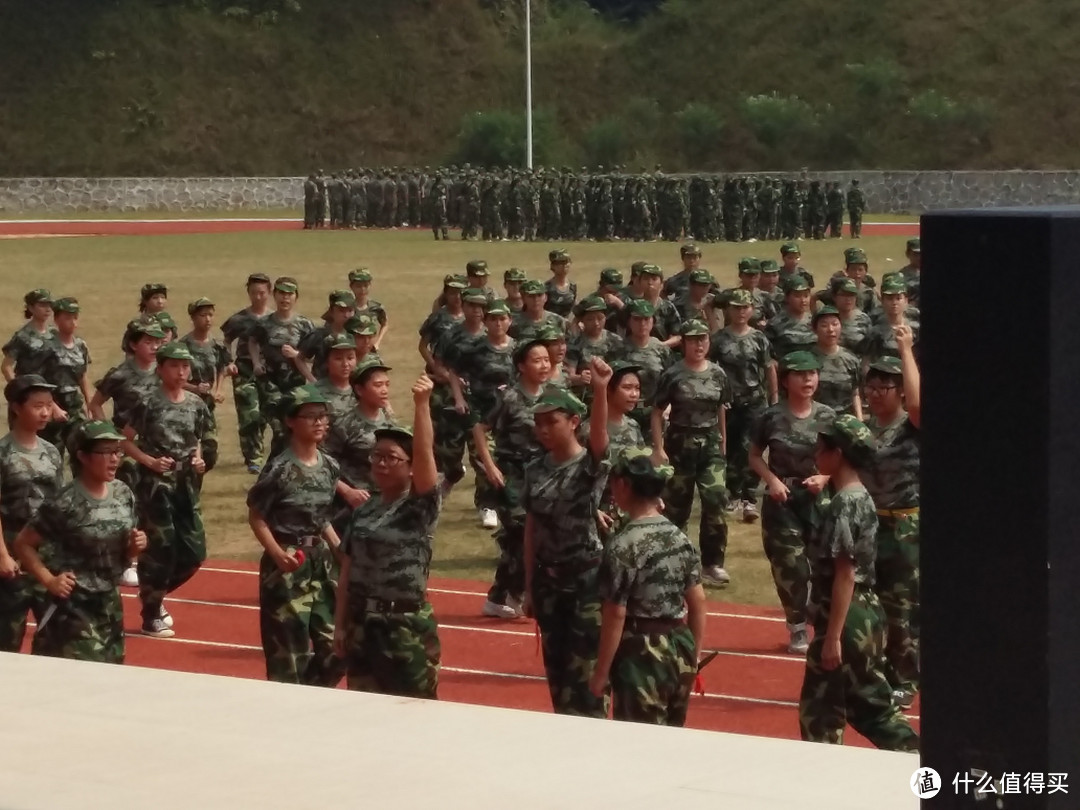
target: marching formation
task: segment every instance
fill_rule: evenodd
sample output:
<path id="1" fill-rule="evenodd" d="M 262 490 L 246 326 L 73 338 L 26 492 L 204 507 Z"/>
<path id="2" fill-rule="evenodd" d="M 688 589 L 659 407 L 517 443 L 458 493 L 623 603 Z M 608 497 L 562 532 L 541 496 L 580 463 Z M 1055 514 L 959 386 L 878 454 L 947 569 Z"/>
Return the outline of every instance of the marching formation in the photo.
<path id="1" fill-rule="evenodd" d="M 474 469 L 473 500 L 481 526 L 494 532 L 500 555 L 482 613 L 505 621 L 536 619 L 553 709 L 568 714 L 682 726 L 695 677 L 704 661 L 705 585 L 725 587 L 729 521 L 760 522 L 763 547 L 788 624 L 791 653 L 807 657 L 799 720 L 804 739 L 840 743 L 847 723 L 883 749 L 917 750 L 918 738 L 903 714 L 918 692 L 919 392 L 918 357 L 920 245 L 909 240 L 907 267 L 874 281 L 865 252 L 853 246 L 819 292 L 793 240 L 773 259 L 743 258 L 737 287 L 722 289 L 701 265 L 699 244 L 683 244 L 676 274 L 644 262 L 602 270 L 593 289 L 579 291 L 567 250 L 550 251 L 550 279 L 531 279 L 512 267 L 495 293 L 486 261 L 470 260 L 463 275 L 447 274 L 418 333 L 425 371 L 413 384 L 411 422 L 392 412 L 389 397 L 392 371 L 378 354 L 390 326 L 385 308 L 370 296 L 374 275 L 364 267 L 350 272 L 317 323 L 299 313 L 299 281 L 253 273 L 245 282 L 251 305 L 227 318 L 214 338 L 215 305 L 204 297 L 186 305 L 192 328 L 183 335 L 169 314 L 167 286 L 147 283 L 121 341 L 127 359 L 90 384 L 90 352 L 78 334 L 79 301 L 34 289 L 25 298 L 27 322 L 3 348 L 10 431 L 0 442 L 0 650 L 20 650 L 30 612 L 37 620 L 33 653 L 114 662 L 125 659 L 119 584 L 138 586 L 144 635 L 167 638 L 177 633 L 165 601 L 207 558 L 200 494 L 219 457 L 215 411 L 231 381 L 243 461 L 255 479 L 246 496 L 249 526 L 263 551 L 259 574 L 260 629 L 268 679 L 289 682 L 436 699 L 441 653 L 437 619 L 426 596 L 434 536 L 445 497 Z M 695 490 L 701 502 L 697 549 L 687 537 Z"/>
<path id="2" fill-rule="evenodd" d="M 461 239 L 529 241 L 631 240 L 642 241 L 694 239 L 700 242 L 841 238 L 846 213 L 852 238 L 859 239 L 867 201 L 857 179 L 845 190 L 836 181 L 708 174 L 665 175 L 658 166 L 654 172 L 628 173 L 625 167 L 586 169 L 486 170 L 464 167 L 349 169 L 327 175 L 321 168 L 304 181 L 304 229 L 430 227 L 436 240 L 449 238 L 449 228 L 460 229 Z"/>

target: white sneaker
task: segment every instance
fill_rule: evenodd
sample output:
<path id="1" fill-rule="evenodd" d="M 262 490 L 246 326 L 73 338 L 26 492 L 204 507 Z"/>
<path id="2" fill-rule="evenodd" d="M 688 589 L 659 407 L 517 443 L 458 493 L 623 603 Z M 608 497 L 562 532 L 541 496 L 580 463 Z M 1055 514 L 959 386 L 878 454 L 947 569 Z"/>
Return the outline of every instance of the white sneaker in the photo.
<path id="1" fill-rule="evenodd" d="M 718 585 L 726 585 L 730 583 L 730 577 L 724 568 L 717 565 L 703 567 L 701 574 L 702 579 L 711 584 Z"/>
<path id="2" fill-rule="evenodd" d="M 790 640 L 788 648 L 788 652 L 792 654 L 803 655 L 807 653 L 809 645 L 809 638 L 805 623 L 797 625 L 788 625 L 790 636 Z"/>
<path id="3" fill-rule="evenodd" d="M 137 568 L 134 564 L 125 569 L 121 577 L 121 584 L 128 587 L 138 587 L 139 583 L 137 571 Z"/>
<path id="4" fill-rule="evenodd" d="M 752 523 L 757 521 L 760 517 L 756 504 L 752 501 L 747 500 L 742 503 L 742 520 L 746 523 Z"/>
<path id="5" fill-rule="evenodd" d="M 517 618 L 519 614 L 512 606 L 501 604 L 486 600 L 482 610 L 483 615 L 496 618 L 511 619 Z"/>
<path id="6" fill-rule="evenodd" d="M 480 519 L 482 527 L 486 529 L 494 529 L 498 527 L 498 518 L 496 512 L 491 509 L 481 509 L 479 512 Z"/>
<path id="7" fill-rule="evenodd" d="M 172 629 L 174 625 L 173 618 L 162 603 L 159 613 L 159 618 L 166 628 Z"/>
<path id="8" fill-rule="evenodd" d="M 160 618 L 156 618 L 148 622 L 144 622 L 140 631 L 144 635 L 157 638 L 170 638 L 175 636 L 174 631 L 165 625 L 165 622 Z"/>
<path id="9" fill-rule="evenodd" d="M 515 613 L 517 617 L 525 617 L 524 602 L 511 595 L 507 597 L 507 607 L 510 607 Z"/>

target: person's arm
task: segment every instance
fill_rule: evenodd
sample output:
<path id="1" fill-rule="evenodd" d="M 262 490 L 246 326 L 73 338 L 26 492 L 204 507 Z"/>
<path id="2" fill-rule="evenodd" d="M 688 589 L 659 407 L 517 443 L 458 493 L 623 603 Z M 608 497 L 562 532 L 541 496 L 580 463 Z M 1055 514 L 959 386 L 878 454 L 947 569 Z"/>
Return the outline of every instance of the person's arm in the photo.
<path id="1" fill-rule="evenodd" d="M 524 531 L 523 554 L 525 581 L 525 612 L 527 617 L 533 618 L 533 582 L 536 565 L 536 555 L 533 516 L 526 512 Z"/>
<path id="2" fill-rule="evenodd" d="M 0 525 L 0 579 L 9 579 L 15 576 L 19 570 L 17 562 L 11 550 L 9 550 L 3 538 L 2 525 Z"/>
<path id="3" fill-rule="evenodd" d="M 345 644 L 347 621 L 348 589 L 351 561 L 347 554 L 342 554 L 340 558 L 334 612 L 334 628 L 333 645 L 335 654 L 340 658 L 344 658 L 346 653 Z"/>
<path id="4" fill-rule="evenodd" d="M 247 342 L 249 355 L 253 366 L 253 371 L 256 376 L 261 376 L 266 374 L 266 368 L 264 359 L 258 342 L 255 337 L 248 337 Z"/>
<path id="5" fill-rule="evenodd" d="M 92 401 L 95 394 L 91 390 L 91 385 L 85 372 L 80 376 L 79 383 L 79 387 L 83 396 L 84 406 L 84 416 L 90 417 L 92 413 L 89 406 Z"/>
<path id="6" fill-rule="evenodd" d="M 505 485 L 505 479 L 493 460 L 487 441 L 488 426 L 478 422 L 472 429 L 473 440 L 477 455 L 487 478 L 497 488 L 502 489 Z"/>
<path id="7" fill-rule="evenodd" d="M 121 443 L 121 447 L 125 455 L 128 455 L 141 465 L 155 472 L 160 473 L 168 472 L 173 466 L 174 460 L 169 457 L 155 457 L 151 456 L 139 448 L 132 438 L 125 438 Z"/>
<path id="8" fill-rule="evenodd" d="M 718 412 L 718 424 L 721 440 L 720 445 L 721 453 L 726 459 L 727 453 L 727 432 L 726 413 L 727 409 L 726 405 L 721 405 Z"/>
<path id="9" fill-rule="evenodd" d="M 608 419 L 609 415 L 607 393 L 607 387 L 613 375 L 612 369 L 603 359 L 596 357 L 591 362 L 593 401 L 589 425 L 590 429 L 589 436 L 590 449 L 594 458 L 600 459 L 605 458 L 609 444 Z"/>
<path id="10" fill-rule="evenodd" d="M 863 421 L 863 416 L 861 394 L 857 388 L 853 393 L 852 401 L 853 413 L 858 420 Z"/>
<path id="11" fill-rule="evenodd" d="M 41 559 L 38 550 L 43 538 L 40 533 L 27 525 L 16 537 L 14 541 L 15 554 L 22 568 L 35 578 L 54 597 L 65 599 L 71 594 L 76 584 L 73 572 L 65 571 L 55 575 L 50 572 Z"/>
<path id="12" fill-rule="evenodd" d="M 699 658 L 704 642 L 707 617 L 707 609 L 705 593 L 701 584 L 697 583 L 685 591 L 684 597 L 686 601 L 688 614 L 687 615 L 688 625 L 694 637 L 695 643 L 695 662 Z"/>
<path id="13" fill-rule="evenodd" d="M 841 556 L 834 559 L 834 577 L 831 595 L 832 599 L 829 620 L 822 654 L 821 667 L 827 671 L 835 669 L 842 664 L 841 639 L 854 590 L 855 580 L 854 562 L 849 557 Z"/>
<path id="14" fill-rule="evenodd" d="M 910 326 L 906 324 L 897 328 L 897 341 L 899 349 L 903 379 L 903 389 L 905 405 L 909 420 L 917 429 L 921 426 L 920 374 L 913 350 L 913 333 Z"/>
<path id="15" fill-rule="evenodd" d="M 749 456 L 749 467 L 767 484 L 769 496 L 782 503 L 786 501 L 789 493 L 788 488 L 769 468 L 763 457 L 763 449 L 751 440 Z"/>
<path id="16" fill-rule="evenodd" d="M 341 551 L 341 539 L 332 525 L 328 523 L 322 529 L 320 533 L 323 538 L 326 542 L 330 550 L 336 555 Z"/>
<path id="17" fill-rule="evenodd" d="M 768 393 L 768 402 L 770 406 L 775 404 L 778 400 L 778 379 L 777 366 L 776 362 L 770 359 L 766 367 L 766 377 Z"/>
<path id="18" fill-rule="evenodd" d="M 249 525 L 256 539 L 278 568 L 285 573 L 295 571 L 300 565 L 293 552 L 286 553 L 274 536 L 262 514 L 254 507 L 249 506 Z"/>
<path id="19" fill-rule="evenodd" d="M 448 371 L 448 377 L 453 399 L 455 404 L 455 408 L 459 414 L 467 413 L 469 409 L 468 403 L 464 393 L 464 387 L 461 378 L 454 371 Z"/>
<path id="20" fill-rule="evenodd" d="M 2 363 L 0 363 L 0 372 L 2 372 L 5 381 L 11 381 L 15 376 L 15 359 L 11 354 L 5 353 Z"/>
<path id="21" fill-rule="evenodd" d="M 655 456 L 662 458 L 666 458 L 663 445 L 663 408 L 656 404 L 653 408 L 650 419 L 652 449 Z"/>
<path id="22" fill-rule="evenodd" d="M 590 682 L 591 690 L 595 696 L 602 694 L 609 680 L 611 666 L 620 644 L 625 624 L 626 614 L 626 606 L 605 600 L 602 605 L 601 616 L 602 620 L 596 665 Z"/>
<path id="23" fill-rule="evenodd" d="M 424 495 L 433 491 L 438 484 L 438 473 L 434 452 L 434 434 L 429 404 L 434 384 L 428 376 L 424 373 L 412 387 L 414 406 L 412 477 L 412 492 L 416 495 Z"/>

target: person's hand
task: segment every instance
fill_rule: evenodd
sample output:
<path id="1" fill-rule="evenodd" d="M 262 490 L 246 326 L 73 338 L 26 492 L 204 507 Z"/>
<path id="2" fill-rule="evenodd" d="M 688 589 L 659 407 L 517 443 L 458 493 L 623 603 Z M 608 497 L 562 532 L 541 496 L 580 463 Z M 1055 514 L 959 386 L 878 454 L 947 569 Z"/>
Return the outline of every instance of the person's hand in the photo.
<path id="1" fill-rule="evenodd" d="M 603 510 L 596 510 L 597 521 L 602 531 L 609 532 L 613 529 L 615 522 L 614 518 Z"/>
<path id="2" fill-rule="evenodd" d="M 455 398 L 454 406 L 456 411 L 459 415 L 463 415 L 469 412 L 469 408 L 467 402 L 463 399 L 459 399 Z"/>
<path id="3" fill-rule="evenodd" d="M 225 399 L 224 394 L 218 392 L 213 395 L 214 402 L 219 404 L 223 403 Z"/>
<path id="4" fill-rule="evenodd" d="M 602 697 L 606 689 L 608 682 L 608 677 L 607 673 L 603 673 L 596 669 L 589 680 L 588 689 L 596 697 Z"/>
<path id="5" fill-rule="evenodd" d="M 821 666 L 825 671 L 831 671 L 837 669 L 842 663 L 841 645 L 839 639 L 826 638 L 822 649 Z"/>
<path id="6" fill-rule="evenodd" d="M 908 350 L 912 349 L 914 341 L 913 331 L 908 323 L 893 327 L 893 333 L 899 349 L 904 350 Z"/>
<path id="7" fill-rule="evenodd" d="M 281 352 L 282 356 L 289 360 L 293 360 L 299 356 L 299 352 L 297 348 L 285 343 L 281 348 Z"/>
<path id="8" fill-rule="evenodd" d="M 76 582 L 75 576 L 71 571 L 66 571 L 52 577 L 46 585 L 46 588 L 49 593 L 56 597 L 64 599 L 68 598 L 74 589 Z"/>
<path id="9" fill-rule="evenodd" d="M 613 371 L 609 364 L 604 361 L 601 357 L 598 356 L 593 358 L 590 365 L 591 369 L 592 384 L 597 388 L 602 388 L 607 386 L 610 382 L 613 376 Z"/>
<path id="10" fill-rule="evenodd" d="M 789 489 L 783 482 L 778 479 L 774 479 L 768 483 L 768 493 L 770 498 L 779 503 L 784 503 L 788 500 L 790 493 Z"/>
<path id="11" fill-rule="evenodd" d="M 206 464 L 204 459 L 200 456 L 196 456 L 192 458 L 191 465 L 194 472 L 200 475 L 204 474 L 206 470 Z"/>
<path id="12" fill-rule="evenodd" d="M 650 460 L 654 466 L 669 465 L 669 458 L 662 447 L 658 447 L 653 450 Z"/>
<path id="13" fill-rule="evenodd" d="M 582 371 L 579 375 L 582 384 L 587 385 L 591 385 L 593 378 L 593 374 L 591 370 L 587 368 Z"/>
<path id="14" fill-rule="evenodd" d="M 174 469 L 175 465 L 175 460 L 169 456 L 150 458 L 150 463 L 146 466 L 151 470 L 158 473 L 165 473 Z"/>
<path id="15" fill-rule="evenodd" d="M 51 416 L 52 420 L 64 422 L 68 421 L 68 413 L 58 405 L 54 403 L 52 408 L 52 412 Z"/>
<path id="16" fill-rule="evenodd" d="M 238 369 L 235 363 L 231 363 L 225 367 L 224 372 L 225 376 L 233 377 L 238 375 Z"/>
<path id="17" fill-rule="evenodd" d="M 6 551 L 0 557 L 0 579 L 10 579 L 16 576 L 19 572 L 19 566 L 17 560 L 13 557 Z"/>
<path id="18" fill-rule="evenodd" d="M 135 558 L 146 548 L 148 540 L 146 533 L 139 529 L 132 529 L 129 535 L 128 551 L 127 552 L 129 558 Z"/>
<path id="19" fill-rule="evenodd" d="M 485 466 L 484 471 L 486 476 L 491 484 L 498 489 L 503 489 L 505 486 L 505 479 L 501 471 L 493 464 L 489 466 Z"/>
<path id="20" fill-rule="evenodd" d="M 412 391 L 414 402 L 418 404 L 423 404 L 429 401 L 434 387 L 434 383 L 427 374 L 422 374 L 412 386 Z"/>
<path id="21" fill-rule="evenodd" d="M 284 551 L 280 549 L 277 553 L 273 555 L 273 560 L 280 571 L 287 574 L 295 571 L 301 566 L 301 561 L 297 559 L 295 550 Z"/>
<path id="22" fill-rule="evenodd" d="M 342 494 L 342 497 L 351 508 L 356 509 L 370 499 L 370 492 L 366 490 L 349 487 L 347 487 Z"/>
<path id="23" fill-rule="evenodd" d="M 828 476 L 820 475 L 815 475 L 804 479 L 803 483 L 810 492 L 815 495 L 820 494 L 820 493 L 828 482 Z"/>

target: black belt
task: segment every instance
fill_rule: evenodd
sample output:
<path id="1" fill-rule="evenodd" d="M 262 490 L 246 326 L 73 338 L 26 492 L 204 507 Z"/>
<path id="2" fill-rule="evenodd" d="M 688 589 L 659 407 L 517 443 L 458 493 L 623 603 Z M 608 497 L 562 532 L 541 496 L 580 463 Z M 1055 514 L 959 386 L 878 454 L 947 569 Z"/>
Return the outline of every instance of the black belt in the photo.
<path id="1" fill-rule="evenodd" d="M 322 544 L 323 538 L 316 535 L 309 535 L 291 539 L 292 540 L 285 545 L 291 545 L 300 548 L 310 549 Z"/>
<path id="2" fill-rule="evenodd" d="M 388 600 L 366 597 L 361 597 L 356 602 L 361 608 L 364 613 L 387 614 L 403 614 L 419 612 L 424 607 L 425 601 L 409 600 Z"/>
<path id="3" fill-rule="evenodd" d="M 601 556 L 588 559 L 571 560 L 563 563 L 553 564 L 542 562 L 538 562 L 537 566 L 539 570 L 552 579 L 561 579 L 576 576 L 598 568 L 601 562 Z"/>
<path id="4" fill-rule="evenodd" d="M 649 618 L 628 616 L 625 621 L 624 630 L 633 633 L 643 634 L 666 633 L 686 625 L 686 619 L 656 618 Z"/>

